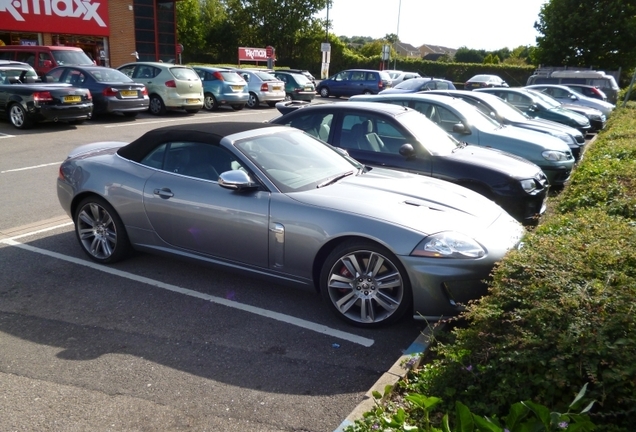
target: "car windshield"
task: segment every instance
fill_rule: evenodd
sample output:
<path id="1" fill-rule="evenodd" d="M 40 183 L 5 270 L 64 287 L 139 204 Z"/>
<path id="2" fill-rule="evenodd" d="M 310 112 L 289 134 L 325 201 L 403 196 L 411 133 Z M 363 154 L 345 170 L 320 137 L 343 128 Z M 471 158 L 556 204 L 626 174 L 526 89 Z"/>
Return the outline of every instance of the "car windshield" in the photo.
<path id="1" fill-rule="evenodd" d="M 54 58 L 58 65 L 92 65 L 95 63 L 82 51 L 75 51 L 57 50 L 53 50 L 52 53 Z"/>
<path id="2" fill-rule="evenodd" d="M 407 80 L 403 81 L 395 86 L 394 88 L 398 89 L 413 90 L 419 90 L 419 89 L 423 83 L 430 81 L 429 79 L 409 79 L 411 80 Z"/>
<path id="3" fill-rule="evenodd" d="M 170 71 L 175 78 L 181 80 L 195 81 L 200 80 L 199 76 L 193 69 L 182 67 L 170 67 Z"/>
<path id="4" fill-rule="evenodd" d="M 255 72 L 254 74 L 264 81 L 280 81 L 276 77 L 268 73 L 264 72 Z"/>
<path id="5" fill-rule="evenodd" d="M 244 84 L 245 80 L 236 72 L 232 71 L 217 71 L 223 78 L 224 81 L 230 83 L 240 83 Z"/>
<path id="6" fill-rule="evenodd" d="M 441 128 L 429 120 L 422 114 L 417 111 L 411 110 L 399 115 L 397 118 L 401 124 L 407 128 L 413 135 L 431 154 L 436 156 L 447 155 L 451 153 L 462 144 Z"/>
<path id="7" fill-rule="evenodd" d="M 32 82 L 38 78 L 37 73 L 32 69 L 24 69 L 20 68 L 12 69 L 6 68 L 8 69 L 0 69 L 0 84 L 7 84 L 11 83 L 10 79 L 17 79 L 21 81 L 28 82 Z"/>
<path id="8" fill-rule="evenodd" d="M 470 79 L 470 81 L 481 82 L 486 82 L 492 79 L 493 78 L 489 75 L 477 75 Z"/>
<path id="9" fill-rule="evenodd" d="M 93 69 L 86 71 L 98 82 L 134 82 L 131 78 L 119 71 L 114 69 L 106 68 L 101 69 Z"/>
<path id="10" fill-rule="evenodd" d="M 488 98 L 488 104 L 492 106 L 495 111 L 502 117 L 509 120 L 514 121 L 522 121 L 526 120 L 530 117 L 524 113 L 516 107 L 501 99 L 497 97 Z"/>
<path id="11" fill-rule="evenodd" d="M 261 170 L 280 191 L 287 193 L 303 191 L 313 189 L 342 175 L 356 173 L 364 167 L 354 160 L 343 155 L 333 147 L 299 130 L 285 130 L 287 131 L 269 134 L 237 141 L 234 145 Z"/>
<path id="12" fill-rule="evenodd" d="M 557 108 L 561 107 L 562 104 L 555 99 L 548 95 L 539 91 L 533 90 L 529 90 L 530 92 L 546 104 L 548 107 L 553 108 Z"/>
<path id="13" fill-rule="evenodd" d="M 310 80 L 305 76 L 301 74 L 294 73 L 293 76 L 293 77 L 297 83 L 297 84 L 301 85 L 305 85 L 310 83 Z"/>

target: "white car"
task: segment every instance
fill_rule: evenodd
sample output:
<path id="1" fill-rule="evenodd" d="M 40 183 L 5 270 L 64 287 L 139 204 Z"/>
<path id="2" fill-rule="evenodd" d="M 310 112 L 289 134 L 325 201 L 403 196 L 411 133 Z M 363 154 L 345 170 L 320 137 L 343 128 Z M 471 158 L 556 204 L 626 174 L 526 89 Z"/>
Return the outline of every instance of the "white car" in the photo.
<path id="1" fill-rule="evenodd" d="M 253 109 L 259 107 L 261 103 L 266 103 L 269 107 L 273 107 L 278 103 L 286 99 L 285 83 L 280 80 L 268 72 L 256 70 L 246 70 L 240 69 L 236 71 L 243 77 L 243 79 L 247 82 L 249 95 L 247 106 Z"/>
<path id="2" fill-rule="evenodd" d="M 393 87 L 398 84 L 406 80 L 414 78 L 421 78 L 420 74 L 416 72 L 408 72 L 397 70 L 385 70 L 391 78 L 391 86 Z"/>
<path id="3" fill-rule="evenodd" d="M 185 66 L 159 62 L 135 62 L 121 65 L 118 70 L 137 82 L 145 85 L 148 91 L 150 101 L 149 106 L 150 113 L 156 115 L 163 115 L 167 110 L 182 109 L 191 114 L 197 113 L 203 106 L 204 101 L 203 86 L 200 77 L 192 68 Z"/>

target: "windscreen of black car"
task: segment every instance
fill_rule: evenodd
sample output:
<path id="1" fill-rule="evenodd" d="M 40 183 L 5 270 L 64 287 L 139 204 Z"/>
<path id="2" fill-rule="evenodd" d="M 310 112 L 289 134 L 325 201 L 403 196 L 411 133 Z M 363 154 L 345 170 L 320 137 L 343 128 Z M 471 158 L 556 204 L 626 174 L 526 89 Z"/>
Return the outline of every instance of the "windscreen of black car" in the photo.
<path id="1" fill-rule="evenodd" d="M 34 82 L 38 78 L 37 74 L 33 69 L 17 68 L 2 68 L 0 71 L 0 83 L 5 84 L 10 84 L 14 82 L 14 80 L 18 80 L 21 82 Z"/>
<path id="2" fill-rule="evenodd" d="M 273 134 L 263 135 L 238 141 L 234 145 L 258 167 L 281 192 L 286 193 L 296 192 L 314 189 L 324 181 L 342 174 L 361 169 L 362 165 L 341 155 L 332 147 L 300 131 L 286 131 Z"/>

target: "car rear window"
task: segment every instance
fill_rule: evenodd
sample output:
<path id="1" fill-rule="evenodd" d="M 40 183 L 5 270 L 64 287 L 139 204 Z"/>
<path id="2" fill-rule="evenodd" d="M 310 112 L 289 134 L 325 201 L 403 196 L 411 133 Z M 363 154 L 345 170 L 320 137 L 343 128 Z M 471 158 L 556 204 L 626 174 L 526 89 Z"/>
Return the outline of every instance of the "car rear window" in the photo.
<path id="1" fill-rule="evenodd" d="M 192 81 L 201 80 L 197 73 L 193 70 L 188 68 L 182 67 L 174 67 L 169 70 L 176 79 Z"/>
<path id="2" fill-rule="evenodd" d="M 105 69 L 93 70 L 88 70 L 92 77 L 98 82 L 133 82 L 133 80 L 126 75 L 119 71 L 114 69 L 104 68 Z"/>
<path id="3" fill-rule="evenodd" d="M 380 75 L 380 79 L 384 81 L 391 81 L 391 78 L 389 74 L 385 72 L 380 72 L 379 75 Z"/>
<path id="4" fill-rule="evenodd" d="M 244 80 L 237 72 L 231 71 L 219 71 L 223 78 L 225 82 L 233 83 L 244 82 Z"/>
<path id="5" fill-rule="evenodd" d="M 255 76 L 256 74 L 261 80 L 266 81 L 280 81 L 276 77 L 268 73 L 264 72 L 255 72 Z"/>

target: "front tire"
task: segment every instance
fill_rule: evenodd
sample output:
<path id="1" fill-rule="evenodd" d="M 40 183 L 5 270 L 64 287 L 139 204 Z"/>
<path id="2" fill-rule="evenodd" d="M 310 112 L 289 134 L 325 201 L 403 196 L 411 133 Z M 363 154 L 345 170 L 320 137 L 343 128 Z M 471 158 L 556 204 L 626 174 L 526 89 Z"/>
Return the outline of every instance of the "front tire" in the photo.
<path id="1" fill-rule="evenodd" d="M 129 239 L 122 221 L 112 206 L 99 196 L 90 196 L 81 201 L 77 208 L 74 218 L 76 236 L 85 253 L 94 261 L 104 264 L 114 263 L 126 257 L 130 251 Z"/>
<path id="2" fill-rule="evenodd" d="M 32 127 L 33 123 L 28 117 L 25 109 L 18 103 L 13 103 L 9 109 L 8 115 L 11 123 L 15 128 L 20 129 L 26 129 Z"/>
<path id="3" fill-rule="evenodd" d="M 232 109 L 236 111 L 239 111 L 243 109 L 244 107 L 244 105 L 240 104 L 236 104 L 238 105 L 232 105 Z"/>
<path id="4" fill-rule="evenodd" d="M 350 240 L 336 247 L 324 262 L 320 278 L 320 286 L 321 294 L 328 306 L 338 317 L 355 326 L 371 328 L 389 324 L 401 318 L 411 305 L 412 297 L 408 275 L 399 260 L 388 250 L 372 242 L 363 240 Z"/>
<path id="5" fill-rule="evenodd" d="M 166 113 L 166 109 L 165 105 L 163 101 L 160 97 L 156 95 L 152 95 L 150 98 L 149 110 L 151 114 L 156 115 L 163 115 Z"/>
<path id="6" fill-rule="evenodd" d="M 326 87 L 322 87 L 319 92 L 321 97 L 323 98 L 327 98 L 330 96 L 330 92 L 328 88 Z"/>
<path id="7" fill-rule="evenodd" d="M 260 103 L 260 102 L 256 94 L 250 92 L 248 100 L 247 105 L 249 108 L 254 109 L 258 107 Z"/>

